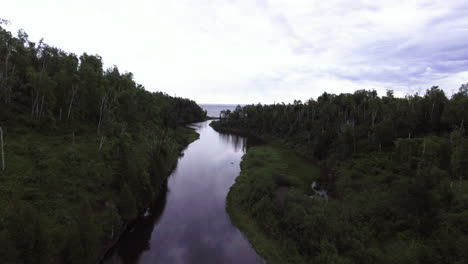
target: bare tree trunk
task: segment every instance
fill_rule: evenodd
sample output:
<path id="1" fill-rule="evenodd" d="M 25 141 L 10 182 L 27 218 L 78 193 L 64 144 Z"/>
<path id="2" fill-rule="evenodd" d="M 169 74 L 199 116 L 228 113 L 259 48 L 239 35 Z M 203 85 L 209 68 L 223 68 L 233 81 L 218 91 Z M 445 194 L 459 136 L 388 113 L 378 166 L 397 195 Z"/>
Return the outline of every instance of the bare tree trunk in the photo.
<path id="1" fill-rule="evenodd" d="M 12 86 L 8 85 L 8 83 L 6 83 L 7 94 L 6 97 L 6 103 L 11 103 L 12 90 Z M 15 66 L 17 65 L 14 65 L 12 66 L 11 75 L 14 75 L 15 73 L 15 69 L 16 71 Z"/>
<path id="2" fill-rule="evenodd" d="M 422 155 L 421 156 L 423 157 L 425 153 L 426 149 L 426 139 L 424 139 L 423 142 L 423 146 Z"/>
<path id="3" fill-rule="evenodd" d="M 356 152 L 356 142 L 355 131 L 355 127 L 353 123 L 352 130 L 353 146 L 353 154 L 357 153 Z"/>
<path id="4" fill-rule="evenodd" d="M 5 86 L 7 84 L 8 80 L 8 62 L 10 55 L 11 52 L 8 46 L 7 47 L 7 54 L 5 60 L 4 78 L 2 79 L 1 88 L 5 89 L 6 90 Z M 5 96 L 5 102 L 6 100 L 6 91 L 5 92 L 4 90 Z"/>
<path id="5" fill-rule="evenodd" d="M 78 89 L 79 88 L 74 88 L 76 87 L 72 85 L 72 95 L 69 106 L 68 110 L 67 119 L 71 118 L 70 117 L 72 106 L 76 93 Z"/>
<path id="6" fill-rule="evenodd" d="M 36 115 L 39 113 L 39 107 L 40 103 L 39 100 L 40 96 L 39 91 L 34 91 L 33 89 L 32 96 L 35 99 L 32 99 L 31 119 L 35 119 Z"/>
<path id="7" fill-rule="evenodd" d="M 431 112 L 430 117 L 431 123 L 433 120 L 433 114 L 435 106 L 435 104 L 433 101 Z"/>
<path id="8" fill-rule="evenodd" d="M 104 136 L 101 136 L 99 147 L 99 152 L 100 152 L 103 146 L 103 145 L 105 138 Z"/>
<path id="9" fill-rule="evenodd" d="M 3 134 L 3 130 L 1 126 L 0 128 L 0 143 L 1 147 L 2 163 L 2 171 L 6 170 L 5 169 L 5 164 L 4 149 Z"/>
<path id="10" fill-rule="evenodd" d="M 33 118 L 35 105 L 35 98 L 34 100 L 35 96 L 34 95 L 35 93 L 34 88 L 31 92 L 31 119 Z"/>
<path id="11" fill-rule="evenodd" d="M 107 95 L 105 94 L 102 99 L 101 101 L 100 112 L 98 124 L 97 130 L 97 134 L 99 134 L 102 121 L 103 117 L 104 110 L 105 108 L 105 104 L 107 99 Z"/>
<path id="12" fill-rule="evenodd" d="M 460 136 L 462 136 L 461 132 L 463 131 L 464 123 L 464 117 L 461 122 L 459 132 L 460 130 Z"/>
<path id="13" fill-rule="evenodd" d="M 36 118 L 39 114 L 40 98 L 40 95 L 38 91 L 36 102 L 35 111 Z"/>
<path id="14" fill-rule="evenodd" d="M 375 124 L 375 120 L 377 116 L 377 111 L 373 111 L 372 114 L 372 129 L 374 129 Z"/>
<path id="15" fill-rule="evenodd" d="M 46 57 L 43 53 L 43 61 L 40 75 L 40 79 L 42 82 L 45 73 L 46 67 L 47 69 Z"/>
<path id="16" fill-rule="evenodd" d="M 42 95 L 42 97 L 41 102 L 38 114 L 38 119 L 40 119 L 42 115 L 44 103 L 44 95 Z"/>

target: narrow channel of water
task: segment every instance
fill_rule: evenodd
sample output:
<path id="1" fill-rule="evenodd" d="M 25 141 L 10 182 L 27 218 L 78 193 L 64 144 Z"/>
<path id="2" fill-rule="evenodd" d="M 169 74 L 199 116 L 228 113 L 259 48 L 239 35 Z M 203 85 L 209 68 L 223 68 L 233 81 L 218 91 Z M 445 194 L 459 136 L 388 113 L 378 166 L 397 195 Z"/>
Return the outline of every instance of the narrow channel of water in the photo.
<path id="1" fill-rule="evenodd" d="M 200 139 L 190 144 L 184 152 L 184 156 L 180 158 L 176 169 L 169 178 L 166 192 L 130 232 L 125 233 L 114 249 L 109 253 L 103 263 L 107 264 L 188 263 L 239 263 L 246 264 L 263 262 L 240 232 L 231 222 L 225 208 L 226 196 L 240 171 L 239 163 L 249 144 L 254 143 L 249 139 L 243 137 L 218 133 L 209 126 L 209 121 L 191 125 L 200 135 Z"/>

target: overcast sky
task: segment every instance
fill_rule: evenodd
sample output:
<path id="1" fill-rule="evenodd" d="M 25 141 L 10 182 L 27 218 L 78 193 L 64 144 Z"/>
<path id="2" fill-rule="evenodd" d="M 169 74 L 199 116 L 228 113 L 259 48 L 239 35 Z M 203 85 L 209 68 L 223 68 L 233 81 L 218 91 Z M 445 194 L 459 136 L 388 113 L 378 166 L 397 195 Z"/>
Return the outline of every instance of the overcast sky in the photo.
<path id="1" fill-rule="evenodd" d="M 468 83 L 468 2 L 464 0 L 407 0 L 403 1 L 373 0 L 318 0 L 158 0 L 73 0 L 15 0 L 2 2 L 0 17 L 12 21 L 8 29 L 12 31 L 22 28 L 29 34 L 31 40 L 36 41 L 43 37 L 46 43 L 77 54 L 86 53 L 102 55 L 106 68 L 116 64 L 120 70 L 133 72 L 137 82 L 143 84 L 146 89 L 194 99 L 199 103 L 268 103 L 316 98 L 325 91 L 332 93 L 351 92 L 358 89 L 375 89 L 381 94 L 392 88 L 398 96 L 421 91 L 437 84 L 450 95 L 463 83 Z"/>

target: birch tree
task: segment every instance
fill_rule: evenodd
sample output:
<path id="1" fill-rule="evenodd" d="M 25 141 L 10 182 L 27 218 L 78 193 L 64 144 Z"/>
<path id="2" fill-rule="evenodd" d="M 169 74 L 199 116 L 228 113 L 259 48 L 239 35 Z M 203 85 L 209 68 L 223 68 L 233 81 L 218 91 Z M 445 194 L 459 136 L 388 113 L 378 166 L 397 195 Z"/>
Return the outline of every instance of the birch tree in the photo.
<path id="1" fill-rule="evenodd" d="M 5 161 L 4 148 L 3 131 L 2 127 L 0 127 L 0 144 L 2 160 L 2 171 L 6 170 L 5 169 Z"/>

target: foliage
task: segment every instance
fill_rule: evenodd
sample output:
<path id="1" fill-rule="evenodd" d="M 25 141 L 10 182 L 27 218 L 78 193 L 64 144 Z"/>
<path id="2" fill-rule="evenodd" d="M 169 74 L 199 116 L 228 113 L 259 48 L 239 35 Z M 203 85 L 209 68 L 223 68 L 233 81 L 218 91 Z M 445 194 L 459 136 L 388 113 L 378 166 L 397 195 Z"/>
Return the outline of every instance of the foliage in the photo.
<path id="1" fill-rule="evenodd" d="M 175 165 L 182 149 L 197 137 L 194 131 L 180 126 L 190 123 L 205 120 L 206 114 L 193 100 L 171 97 L 161 92 L 149 92 L 134 81 L 132 73 L 121 73 L 116 66 L 104 71 L 101 56 L 85 54 L 78 56 L 48 45 L 41 41 L 35 44 L 22 29 L 16 38 L 1 25 L 0 31 L 0 125 L 3 129 L 6 171 L 0 171 L 0 250 L 2 261 L 13 263 L 94 263 L 103 248 L 111 240 L 157 196 L 171 170 Z"/>
<path id="2" fill-rule="evenodd" d="M 122 188 L 119 198 L 119 207 L 120 215 L 122 216 L 122 220 L 127 222 L 135 218 L 137 214 L 136 202 L 134 197 L 128 185 L 126 183 Z"/>
<path id="3" fill-rule="evenodd" d="M 308 197 L 316 194 L 311 186 L 313 182 L 317 180 L 320 175 L 320 170 L 314 165 L 275 146 L 267 145 L 251 148 L 243 158 L 241 165 L 241 173 L 228 194 L 227 203 L 227 209 L 233 220 L 246 233 L 256 248 L 266 259 L 270 263 L 302 263 L 306 261 L 300 256 L 295 242 L 285 236 L 286 232 L 298 232 L 300 228 L 286 221 L 295 221 L 289 211 L 299 209 L 289 207 L 295 198 L 303 196 L 308 200 L 313 201 Z M 319 200 L 323 198 L 313 196 Z"/>
<path id="4" fill-rule="evenodd" d="M 235 111 L 222 113 L 221 120 L 212 124 L 215 129 L 253 135 L 264 139 L 268 142 L 277 142 L 289 149 L 322 165 L 322 173 L 318 180 L 330 195 L 330 199 L 322 199 L 305 191 L 307 186 L 297 181 L 299 172 L 287 168 L 283 174 L 278 176 L 279 165 L 286 162 L 288 155 L 275 158 L 275 151 L 263 146 L 250 149 L 242 161 L 240 174 L 228 196 L 228 212 L 253 243 L 257 250 L 271 263 L 463 263 L 467 261 L 468 239 L 466 216 L 468 209 L 467 183 L 468 139 L 465 134 L 468 109 L 468 96 L 465 84 L 449 100 L 439 88 L 433 87 L 423 96 L 415 95 L 396 99 L 390 90 L 385 97 L 378 97 L 375 91 L 358 91 L 353 94 L 332 95 L 325 93 L 316 100 L 310 100 L 305 103 L 296 100 L 294 104 L 256 105 L 238 107 Z M 276 197 L 283 192 L 282 199 Z M 288 191 L 284 196 L 285 185 Z"/>

